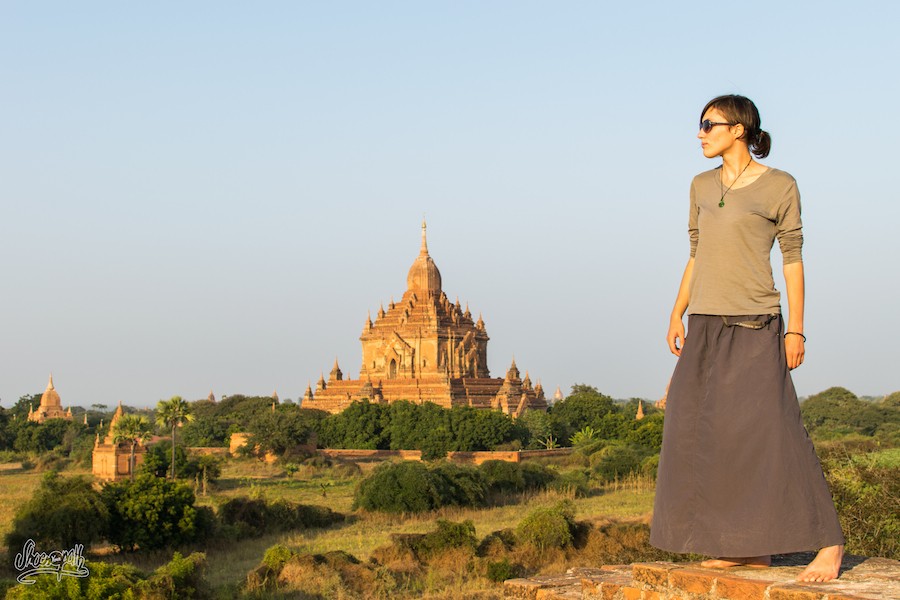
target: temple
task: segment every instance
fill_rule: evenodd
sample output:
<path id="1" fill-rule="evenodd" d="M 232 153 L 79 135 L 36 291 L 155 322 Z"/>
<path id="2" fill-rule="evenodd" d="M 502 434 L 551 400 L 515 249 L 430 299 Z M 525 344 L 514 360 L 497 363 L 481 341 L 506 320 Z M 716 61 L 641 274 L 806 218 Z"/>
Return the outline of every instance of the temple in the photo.
<path id="1" fill-rule="evenodd" d="M 49 378 L 48 386 L 42 395 L 39 407 L 35 410 L 29 408 L 28 420 L 41 423 L 49 419 L 59 418 L 69 420 L 73 419 L 71 408 L 67 410 L 63 410 L 60 397 L 54 387 L 52 373 Z"/>
<path id="2" fill-rule="evenodd" d="M 123 416 L 124 411 L 120 401 L 118 406 L 109 424 L 108 433 L 102 442 L 98 433 L 95 439 L 95 444 L 92 456 L 92 474 L 99 479 L 109 481 L 118 481 L 130 478 L 131 474 L 130 456 L 131 448 L 128 442 L 120 442 L 116 443 L 114 433 L 117 422 Z M 143 462 L 147 450 L 144 444 L 138 443 L 135 449 L 134 465 L 136 470 Z"/>
<path id="3" fill-rule="evenodd" d="M 387 310 L 381 307 L 374 321 L 367 315 L 360 340 L 362 344 L 362 365 L 358 379 L 345 379 L 336 359 L 327 380 L 321 374 L 314 390 L 308 385 L 302 404 L 303 408 L 316 408 L 335 413 L 343 411 L 353 401 L 365 399 L 375 402 L 407 400 L 419 403 L 430 401 L 447 408 L 457 406 L 496 409 L 515 416 L 521 415 L 526 409 L 546 410 L 547 404 L 541 384 L 533 385 L 528 373 L 522 378 L 514 360 L 503 378 L 490 378 L 487 362 L 487 343 L 489 339 L 482 316 L 474 320 L 467 305 L 464 310 L 459 301 L 451 302 L 443 291 L 440 272 L 428 252 L 425 223 L 423 221 L 421 248 L 407 275 L 407 289 L 399 302 L 390 301 Z"/>

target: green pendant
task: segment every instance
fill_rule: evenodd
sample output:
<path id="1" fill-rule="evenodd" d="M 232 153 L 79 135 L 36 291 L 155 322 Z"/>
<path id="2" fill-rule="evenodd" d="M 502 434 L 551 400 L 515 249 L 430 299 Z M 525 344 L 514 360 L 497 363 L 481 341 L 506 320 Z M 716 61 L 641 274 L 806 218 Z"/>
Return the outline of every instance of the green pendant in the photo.
<path id="1" fill-rule="evenodd" d="M 725 198 L 721 199 L 718 205 L 720 208 L 724 207 L 725 203 L 724 204 L 724 199 Z"/>

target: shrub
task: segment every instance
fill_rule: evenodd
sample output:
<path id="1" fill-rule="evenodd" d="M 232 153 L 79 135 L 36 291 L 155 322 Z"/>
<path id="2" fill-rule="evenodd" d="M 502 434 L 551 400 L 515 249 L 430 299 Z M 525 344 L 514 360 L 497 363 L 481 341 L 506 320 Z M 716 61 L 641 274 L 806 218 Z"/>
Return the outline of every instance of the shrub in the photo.
<path id="1" fill-rule="evenodd" d="M 521 567 L 513 564 L 506 558 L 499 561 L 488 562 L 486 572 L 487 578 L 494 582 L 499 583 L 512 578 L 520 577 L 523 573 Z"/>
<path id="2" fill-rule="evenodd" d="M 205 553 L 195 552 L 184 558 L 179 552 L 175 552 L 170 562 L 158 568 L 150 578 L 138 584 L 136 588 L 140 593 L 141 600 L 198 600 L 210 597 L 211 591 L 208 583 L 205 579 L 206 557 Z"/>
<path id="3" fill-rule="evenodd" d="M 146 473 L 137 476 L 134 480 L 107 484 L 100 493 L 110 515 L 109 542 L 125 550 L 162 548 L 197 540 L 197 511 L 194 507 L 194 494 L 186 485 L 161 479 Z"/>
<path id="4" fill-rule="evenodd" d="M 572 493 L 580 497 L 587 496 L 591 489 L 589 471 L 585 470 L 570 470 L 560 475 L 547 486 L 550 489 L 556 490 L 563 493 Z"/>
<path id="5" fill-rule="evenodd" d="M 654 454 L 647 457 L 641 462 L 640 469 L 641 474 L 656 480 L 660 456 L 659 454 Z"/>
<path id="6" fill-rule="evenodd" d="M 240 536 L 258 536 L 264 534 L 268 525 L 268 512 L 266 502 L 261 499 L 252 499 L 244 497 L 238 497 L 228 501 L 219 508 L 218 515 L 221 522 L 225 525 L 233 527 L 239 532 Z"/>
<path id="7" fill-rule="evenodd" d="M 891 460 L 882 458 L 887 452 L 876 452 L 865 454 L 852 454 L 848 451 L 840 452 L 839 447 L 824 452 L 823 464 L 847 542 L 847 549 L 849 553 L 900 559 L 900 467 Z"/>
<path id="8" fill-rule="evenodd" d="M 281 531 L 304 528 L 325 527 L 343 520 L 343 515 L 323 506 L 298 504 L 283 500 L 279 500 L 269 503 L 262 499 L 252 499 L 244 497 L 230 499 L 219 508 L 219 519 L 233 537 L 237 538 L 258 536 L 268 532 Z"/>
<path id="9" fill-rule="evenodd" d="M 52 471 L 44 475 L 40 485 L 30 500 L 17 511 L 11 531 L 7 536 L 6 541 L 11 553 L 21 548 L 27 539 L 33 539 L 38 547 L 62 549 L 68 549 L 78 544 L 88 547 L 106 535 L 110 517 L 108 509 L 99 493 L 94 489 L 90 480 L 82 476 L 65 478 Z"/>
<path id="10" fill-rule="evenodd" d="M 399 513 L 428 511 L 441 506 L 441 500 L 433 477 L 426 466 L 422 463 L 409 461 L 410 462 L 388 463 L 382 464 L 357 486 L 353 508 Z"/>
<path id="11" fill-rule="evenodd" d="M 288 560 L 295 555 L 290 549 L 280 544 L 276 544 L 265 551 L 262 563 L 275 572 L 279 572 Z"/>
<path id="12" fill-rule="evenodd" d="M 481 506 L 484 502 L 487 487 L 483 474 L 476 468 L 448 463 L 440 463 L 429 470 L 434 479 L 440 501 L 440 506 Z"/>
<path id="13" fill-rule="evenodd" d="M 53 575 L 40 575 L 32 585 L 15 585 L 7 591 L 5 598 L 17 600 L 79 600 L 117 598 L 124 600 L 137 600 L 132 588 L 141 581 L 141 574 L 132 565 L 118 565 L 89 561 L 84 564 L 90 573 L 89 577 L 78 578 L 72 577 L 63 577 L 59 579 Z"/>
<path id="14" fill-rule="evenodd" d="M 611 481 L 626 476 L 631 473 L 639 471 L 641 467 L 641 462 L 648 452 L 632 445 L 616 444 L 611 444 L 590 456 L 590 463 L 596 476 L 603 481 Z"/>
<path id="15" fill-rule="evenodd" d="M 516 532 L 512 529 L 505 529 L 493 532 L 484 538 L 480 543 L 477 549 L 477 555 L 483 557 L 493 557 L 503 555 L 514 547 L 516 543 Z"/>
<path id="16" fill-rule="evenodd" d="M 417 545 L 418 554 L 424 558 L 428 558 L 445 550 L 461 548 L 470 550 L 474 553 L 477 542 L 475 535 L 475 527 L 472 521 L 454 522 L 441 519 L 437 519 L 437 529 L 424 535 Z"/>
<path id="17" fill-rule="evenodd" d="M 573 505 L 568 501 L 563 501 L 555 506 L 539 508 L 531 512 L 518 526 L 516 532 L 518 537 L 522 542 L 531 544 L 541 551 L 552 548 L 565 548 L 573 542 L 574 518 Z"/>
<path id="18" fill-rule="evenodd" d="M 492 460 L 483 462 L 478 468 L 485 477 L 488 488 L 493 492 L 509 493 L 520 492 L 525 489 L 525 480 L 519 463 L 515 463 L 497 460 Z"/>
<path id="19" fill-rule="evenodd" d="M 533 462 L 519 463 L 525 484 L 525 491 L 542 490 L 552 483 L 557 477 L 557 473 L 550 468 Z"/>

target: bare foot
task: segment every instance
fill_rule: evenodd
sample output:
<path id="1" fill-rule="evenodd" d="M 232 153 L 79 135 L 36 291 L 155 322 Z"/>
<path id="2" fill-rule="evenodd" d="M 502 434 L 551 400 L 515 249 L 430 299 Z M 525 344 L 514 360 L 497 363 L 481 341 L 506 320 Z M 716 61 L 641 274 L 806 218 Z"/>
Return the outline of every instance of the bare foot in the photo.
<path id="1" fill-rule="evenodd" d="M 809 582 L 822 582 L 829 581 L 838 577 L 843 555 L 844 545 L 837 545 L 824 548 L 820 550 L 815 558 L 797 578 L 798 581 Z"/>
<path id="2" fill-rule="evenodd" d="M 712 559 L 701 562 L 701 566 L 706 568 L 725 569 L 733 567 L 740 566 L 755 568 L 765 568 L 771 566 L 771 556 L 744 557 L 720 557 L 716 559 Z"/>

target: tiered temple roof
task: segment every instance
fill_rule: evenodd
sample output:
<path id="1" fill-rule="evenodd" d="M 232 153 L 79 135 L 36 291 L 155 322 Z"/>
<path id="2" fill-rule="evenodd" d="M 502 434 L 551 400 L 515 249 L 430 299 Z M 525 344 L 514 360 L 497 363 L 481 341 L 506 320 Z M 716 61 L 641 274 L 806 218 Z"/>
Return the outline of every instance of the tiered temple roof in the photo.
<path id="1" fill-rule="evenodd" d="M 72 421 L 73 416 L 70 407 L 67 411 L 62 408 L 60 397 L 53 384 L 52 373 L 49 377 L 48 386 L 42 395 L 39 407 L 35 410 L 29 409 L 28 420 L 43 423 L 46 419 L 60 418 Z"/>
<path id="2" fill-rule="evenodd" d="M 362 364 L 358 380 L 345 380 L 336 359 L 327 381 L 321 373 L 314 391 L 309 385 L 303 400 L 304 407 L 340 412 L 352 402 L 363 398 L 378 402 L 405 400 L 417 402 L 431 401 L 446 407 L 462 405 L 499 409 L 509 414 L 520 414 L 527 409 L 545 410 L 547 405 L 541 385 L 533 387 L 528 374 L 522 381 L 514 360 L 505 378 L 491 378 L 487 364 L 487 343 L 489 339 L 482 316 L 475 321 L 467 304 L 464 309 L 458 298 L 452 303 L 442 289 L 441 275 L 427 248 L 426 226 L 423 221 L 420 252 L 407 273 L 407 289 L 398 303 L 391 300 L 386 309 L 381 306 L 374 321 L 367 315 L 360 339 L 362 343 Z"/>

